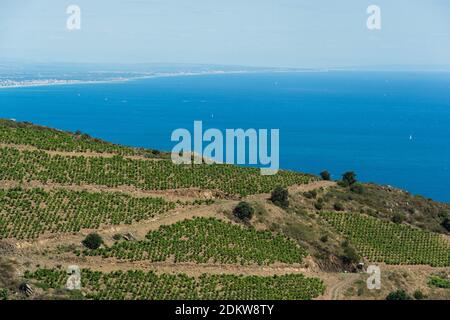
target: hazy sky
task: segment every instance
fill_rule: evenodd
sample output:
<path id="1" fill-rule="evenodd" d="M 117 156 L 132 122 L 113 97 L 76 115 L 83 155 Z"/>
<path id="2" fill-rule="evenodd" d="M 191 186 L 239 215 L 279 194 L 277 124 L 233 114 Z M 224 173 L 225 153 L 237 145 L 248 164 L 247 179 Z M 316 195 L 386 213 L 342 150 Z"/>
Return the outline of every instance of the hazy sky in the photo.
<path id="1" fill-rule="evenodd" d="M 125 63 L 146 62 L 235 64 L 253 66 L 330 67 L 366 66 L 399 64 L 416 65 L 450 65 L 450 0 L 273 0 L 12 0 L 0 0 L 0 59 L 9 59 L 48 62 L 121 62 Z M 69 31 L 66 27 L 66 9 L 71 3 L 81 7 L 81 30 Z M 366 26 L 367 15 L 366 10 L 371 3 L 381 7 L 382 30 L 369 31 Z"/>

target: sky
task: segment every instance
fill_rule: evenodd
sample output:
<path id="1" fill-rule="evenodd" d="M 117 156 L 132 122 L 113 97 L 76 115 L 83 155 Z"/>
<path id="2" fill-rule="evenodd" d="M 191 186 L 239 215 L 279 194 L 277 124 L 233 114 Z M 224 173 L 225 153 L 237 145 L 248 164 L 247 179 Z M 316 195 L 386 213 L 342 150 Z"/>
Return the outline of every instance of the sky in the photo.
<path id="1" fill-rule="evenodd" d="M 57 62 L 130 63 L 187 63 L 281 67 L 320 68 L 345 67 L 373 67 L 391 65 L 430 66 L 450 66 L 450 0 L 442 0 L 228 0 L 0 0 L 0 61 L 19 61 L 53 63 Z M 66 21 L 69 16 L 66 12 L 68 5 L 78 5 L 81 10 L 81 30 L 67 30 Z M 381 30 L 369 30 L 365 24 L 369 15 L 366 11 L 369 5 L 377 5 L 381 10 Z"/>

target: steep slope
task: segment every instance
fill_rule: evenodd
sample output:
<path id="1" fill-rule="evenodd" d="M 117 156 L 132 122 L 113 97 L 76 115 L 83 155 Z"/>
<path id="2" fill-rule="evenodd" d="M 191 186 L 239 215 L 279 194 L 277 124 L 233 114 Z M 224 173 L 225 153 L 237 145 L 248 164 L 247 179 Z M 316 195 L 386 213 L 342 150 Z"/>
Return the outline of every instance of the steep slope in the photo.
<path id="1" fill-rule="evenodd" d="M 197 298 L 220 299 L 310 299 L 314 298 L 383 299 L 390 289 L 401 288 L 411 292 L 419 288 L 430 297 L 447 298 L 447 289 L 430 285 L 429 276 L 445 277 L 448 273 L 450 247 L 448 233 L 443 223 L 450 210 L 450 206 L 389 187 L 366 184 L 350 188 L 306 174 L 283 171 L 274 176 L 261 176 L 257 169 L 215 164 L 209 165 L 177 166 L 167 159 L 167 155 L 155 151 L 118 146 L 79 133 L 73 134 L 29 124 L 0 120 L 0 292 L 11 298 L 27 298 L 18 288 L 21 282 L 28 282 L 35 289 L 32 298 L 149 299 Z M 383 272 L 383 290 L 373 292 L 365 288 L 366 274 L 357 265 L 361 262 L 381 265 Z M 83 285 L 82 291 L 62 291 L 69 276 L 65 270 L 70 265 L 80 266 Z M 277 186 L 286 187 L 289 193 L 289 207 L 280 208 L 270 201 L 270 192 Z M 240 200 L 248 202 L 255 212 L 251 220 L 239 220 L 232 212 Z M 80 242 L 93 231 L 102 235 L 103 245 L 100 249 L 88 250 Z"/>

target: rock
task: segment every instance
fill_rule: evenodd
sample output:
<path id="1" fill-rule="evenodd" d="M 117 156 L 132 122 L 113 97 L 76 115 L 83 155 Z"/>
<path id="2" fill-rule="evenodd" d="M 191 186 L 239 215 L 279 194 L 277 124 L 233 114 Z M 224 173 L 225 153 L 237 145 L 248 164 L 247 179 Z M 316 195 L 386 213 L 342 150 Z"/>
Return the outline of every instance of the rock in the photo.
<path id="1" fill-rule="evenodd" d="M 136 237 L 130 232 L 128 232 L 124 234 L 123 237 L 126 241 L 135 241 L 136 239 Z"/>
<path id="2" fill-rule="evenodd" d="M 26 295 L 28 297 L 32 295 L 33 294 L 33 290 L 31 286 L 27 283 L 23 282 L 25 283 L 21 283 L 19 287 L 19 291 Z"/>

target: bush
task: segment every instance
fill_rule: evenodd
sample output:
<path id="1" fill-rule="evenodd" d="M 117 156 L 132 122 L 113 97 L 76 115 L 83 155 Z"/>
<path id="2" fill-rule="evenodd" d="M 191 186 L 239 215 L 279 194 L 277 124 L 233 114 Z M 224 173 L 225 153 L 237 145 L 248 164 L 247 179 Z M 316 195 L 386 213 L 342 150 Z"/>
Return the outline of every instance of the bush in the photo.
<path id="1" fill-rule="evenodd" d="M 322 236 L 321 236 L 320 240 L 321 242 L 326 243 L 328 240 L 328 235 L 324 235 Z"/>
<path id="2" fill-rule="evenodd" d="M 237 217 L 242 220 L 251 220 L 252 216 L 253 218 L 254 210 L 249 203 L 245 202 L 241 202 L 234 208 L 233 213 L 236 217 Z"/>
<path id="3" fill-rule="evenodd" d="M 123 239 L 121 238 L 123 238 L 121 234 L 114 234 L 112 238 L 114 239 L 112 240 L 118 241 Z"/>
<path id="4" fill-rule="evenodd" d="M 317 210 L 321 210 L 323 209 L 323 205 L 322 202 L 318 202 L 320 201 L 316 202 L 315 202 L 314 206 L 316 209 Z"/>
<path id="5" fill-rule="evenodd" d="M 421 300 L 425 298 L 424 293 L 423 295 L 422 291 L 418 290 L 416 290 L 413 295 L 416 300 Z"/>
<path id="6" fill-rule="evenodd" d="M 392 218 L 392 222 L 399 224 L 403 222 L 405 218 L 404 215 L 403 215 L 399 213 L 395 213 Z"/>
<path id="7" fill-rule="evenodd" d="M 359 262 L 360 258 L 356 251 L 350 244 L 347 240 L 343 242 L 341 246 L 342 246 L 344 252 L 341 258 L 346 263 L 355 263 Z"/>
<path id="8" fill-rule="evenodd" d="M 306 198 L 311 199 L 316 198 L 317 196 L 317 192 L 314 190 L 310 190 L 312 191 L 308 191 L 303 194 Z"/>
<path id="9" fill-rule="evenodd" d="M 280 186 L 278 186 L 272 191 L 270 200 L 276 205 L 283 208 L 287 208 L 289 206 L 288 195 L 288 191 L 287 189 Z"/>
<path id="10" fill-rule="evenodd" d="M 444 218 L 441 224 L 449 233 L 450 231 L 450 219 L 448 216 Z"/>
<path id="11" fill-rule="evenodd" d="M 344 209 L 344 207 L 342 203 L 338 202 L 335 202 L 333 206 L 336 211 L 343 211 Z"/>
<path id="12" fill-rule="evenodd" d="M 356 174 L 354 172 L 350 171 L 349 172 L 345 172 L 342 177 L 342 182 L 347 186 L 351 186 L 357 182 L 356 178 Z"/>
<path id="13" fill-rule="evenodd" d="M 0 289 L 0 300 L 8 300 L 8 290 L 6 289 Z"/>
<path id="14" fill-rule="evenodd" d="M 397 290 L 397 291 L 390 292 L 386 298 L 386 300 L 411 300 L 412 298 L 403 290 Z"/>
<path id="15" fill-rule="evenodd" d="M 101 236 L 96 233 L 90 233 L 82 242 L 82 244 L 89 249 L 97 249 L 103 244 L 103 240 Z"/>
<path id="16" fill-rule="evenodd" d="M 442 288 L 446 289 L 450 288 L 450 281 L 449 279 L 445 279 L 438 276 L 431 276 L 428 282 L 428 285 L 434 287 Z"/>
<path id="17" fill-rule="evenodd" d="M 363 194 L 365 190 L 363 185 L 359 183 L 354 183 L 354 184 L 350 186 L 350 191 L 351 191 L 358 194 Z"/>
<path id="18" fill-rule="evenodd" d="M 329 172 L 325 170 L 326 171 L 322 171 L 320 174 L 320 175 L 322 179 L 322 180 L 326 180 L 327 181 L 331 180 L 331 176 Z"/>

